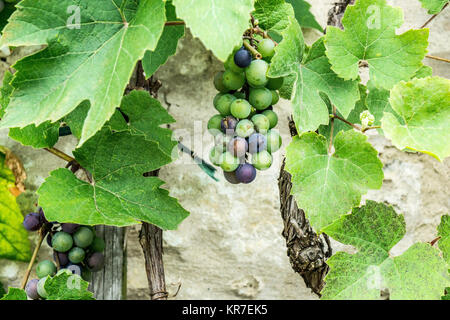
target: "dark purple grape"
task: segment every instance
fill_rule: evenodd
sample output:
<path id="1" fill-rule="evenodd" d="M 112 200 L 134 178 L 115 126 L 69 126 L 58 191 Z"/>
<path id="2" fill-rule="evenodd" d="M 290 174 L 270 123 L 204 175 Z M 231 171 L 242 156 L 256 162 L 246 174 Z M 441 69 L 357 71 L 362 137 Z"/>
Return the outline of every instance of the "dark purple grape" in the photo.
<path id="1" fill-rule="evenodd" d="M 259 133 L 253 133 L 249 138 L 249 146 L 248 148 L 250 153 L 253 154 L 257 153 L 261 151 L 266 150 L 267 146 L 267 138 L 263 135 Z"/>
<path id="2" fill-rule="evenodd" d="M 29 280 L 26 286 L 25 290 L 29 298 L 36 300 L 40 298 L 40 297 L 37 290 L 37 285 L 39 281 L 39 279 L 31 279 L 33 280 Z"/>
<path id="3" fill-rule="evenodd" d="M 55 250 L 53 253 L 53 257 L 56 262 L 56 257 L 58 257 L 59 263 L 61 268 L 63 268 L 69 264 L 69 262 L 68 253 L 57 252 Z"/>
<path id="4" fill-rule="evenodd" d="M 42 208 L 40 207 L 38 211 L 39 217 L 40 215 L 40 220 L 41 220 L 43 224 L 47 224 L 50 223 L 46 218 L 44 212 Z"/>
<path id="5" fill-rule="evenodd" d="M 248 51 L 243 47 L 237 51 L 234 56 L 234 61 L 237 66 L 241 68 L 245 68 L 249 66 L 250 65 L 252 60 L 252 56 L 250 52 Z"/>
<path id="6" fill-rule="evenodd" d="M 245 156 L 245 155 L 248 150 L 248 144 L 246 140 L 246 139 L 239 137 L 235 137 L 229 142 L 228 147 L 228 151 L 236 157 L 240 158 Z"/>
<path id="7" fill-rule="evenodd" d="M 236 126 L 238 122 L 238 120 L 232 116 L 228 116 L 221 120 L 221 128 L 224 133 L 227 134 L 231 135 L 234 134 Z"/>
<path id="8" fill-rule="evenodd" d="M 78 224 L 68 223 L 64 223 L 60 225 L 63 231 L 68 233 L 71 234 L 75 233 L 75 232 L 79 227 L 80 225 Z"/>
<path id="9" fill-rule="evenodd" d="M 229 172 L 225 172 L 224 170 L 224 176 L 227 181 L 232 184 L 239 184 L 240 182 L 236 177 L 235 172 L 237 171 Z"/>
<path id="10" fill-rule="evenodd" d="M 98 271 L 102 269 L 104 265 L 104 256 L 103 254 L 99 252 L 95 252 L 88 256 L 87 261 L 86 259 L 86 264 L 89 269 L 90 270 L 94 272 Z"/>
<path id="11" fill-rule="evenodd" d="M 29 231 L 35 231 L 39 230 L 42 226 L 42 221 L 41 221 L 39 213 L 31 213 L 27 215 L 26 215 L 23 222 L 23 226 Z"/>
<path id="12" fill-rule="evenodd" d="M 69 263 L 65 268 L 66 269 L 73 273 L 71 274 L 76 274 L 80 276 L 82 275 L 82 267 L 81 265 Z"/>
<path id="13" fill-rule="evenodd" d="M 253 182 L 256 177 L 256 170 L 253 165 L 246 163 L 241 165 L 240 165 L 238 169 L 236 171 L 236 178 L 241 182 L 247 184 Z"/>

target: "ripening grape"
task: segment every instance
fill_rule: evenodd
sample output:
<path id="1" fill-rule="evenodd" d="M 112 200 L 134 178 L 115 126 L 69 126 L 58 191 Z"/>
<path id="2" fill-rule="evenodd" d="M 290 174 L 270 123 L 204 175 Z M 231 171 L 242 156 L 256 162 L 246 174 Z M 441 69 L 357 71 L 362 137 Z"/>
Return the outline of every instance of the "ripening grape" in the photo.
<path id="1" fill-rule="evenodd" d="M 259 170 L 264 170 L 269 169 L 272 163 L 272 157 L 270 153 L 265 150 L 260 152 L 253 155 L 252 158 L 252 163 L 255 168 Z"/>
<path id="2" fill-rule="evenodd" d="M 242 68 L 246 68 L 247 67 L 251 64 L 252 60 L 252 56 L 250 52 L 248 51 L 243 47 L 237 51 L 234 56 L 234 61 L 237 66 Z"/>
<path id="3" fill-rule="evenodd" d="M 84 226 L 78 229 L 73 236 L 73 239 L 76 246 L 81 248 L 85 248 L 89 246 L 90 246 L 93 241 L 95 235 L 93 231 L 89 228 Z"/>
<path id="4" fill-rule="evenodd" d="M 268 118 L 270 125 L 270 129 L 274 128 L 277 125 L 278 121 L 278 117 L 276 113 L 272 110 L 266 110 L 261 113 L 264 115 Z"/>
<path id="5" fill-rule="evenodd" d="M 54 234 L 52 238 L 52 246 L 55 251 L 62 252 L 66 252 L 70 250 L 72 248 L 73 244 L 73 239 L 71 235 L 65 232 L 61 231 Z"/>
<path id="6" fill-rule="evenodd" d="M 92 273 L 88 268 L 82 267 L 81 270 L 81 276 L 83 280 L 87 281 L 91 281 L 92 277 Z"/>
<path id="7" fill-rule="evenodd" d="M 104 265 L 104 256 L 102 253 L 96 252 L 88 256 L 87 261 L 86 259 L 86 264 L 90 271 L 94 271 L 94 272 L 98 271 L 102 269 Z"/>
<path id="8" fill-rule="evenodd" d="M 46 280 L 50 278 L 47 277 L 43 277 L 45 278 L 40 279 L 37 284 L 37 292 L 39 296 L 43 298 L 47 298 L 48 296 L 48 294 L 44 287 L 45 285 Z"/>
<path id="9" fill-rule="evenodd" d="M 266 61 L 262 60 L 253 60 L 250 65 L 245 71 L 245 74 L 249 85 L 255 88 L 260 88 L 265 86 L 268 82 L 267 73 L 269 68 L 269 64 Z"/>
<path id="10" fill-rule="evenodd" d="M 248 144 L 246 140 L 246 139 L 239 137 L 234 137 L 230 142 L 228 146 L 228 151 L 234 156 L 240 158 L 244 157 L 246 153 L 248 150 Z"/>
<path id="11" fill-rule="evenodd" d="M 26 292 L 28 297 L 34 300 L 38 300 L 40 297 L 37 290 L 37 286 L 39 281 L 39 279 L 33 279 L 29 281 L 28 282 L 25 289 Z M 1 8 L 1 4 L 0 6 Z"/>
<path id="12" fill-rule="evenodd" d="M 214 85 L 217 90 L 222 93 L 226 93 L 229 91 L 228 87 L 227 89 L 223 83 L 223 76 L 224 72 L 222 71 L 217 73 L 214 79 Z"/>
<path id="13" fill-rule="evenodd" d="M 270 106 L 273 100 L 273 98 L 272 94 L 270 90 L 266 88 L 256 88 L 258 89 L 254 89 L 250 90 L 249 100 L 250 104 L 256 108 L 258 110 L 263 110 Z"/>
<path id="14" fill-rule="evenodd" d="M 77 247 L 75 247 L 71 249 L 68 254 L 69 260 L 70 262 L 75 264 L 80 263 L 84 260 L 85 256 L 85 250 L 82 250 L 84 249 Z"/>
<path id="15" fill-rule="evenodd" d="M 223 116 L 227 116 L 231 114 L 230 109 L 231 104 L 236 98 L 234 95 L 230 94 L 223 94 L 218 100 L 215 106 L 216 110 Z"/>
<path id="16" fill-rule="evenodd" d="M 208 131 L 212 134 L 215 135 L 221 132 L 221 122 L 223 117 L 220 115 L 213 115 L 215 116 L 211 117 L 207 124 Z"/>
<path id="17" fill-rule="evenodd" d="M 247 119 L 243 119 L 237 123 L 235 131 L 238 136 L 245 138 L 251 135 L 255 130 L 253 122 Z"/>
<path id="18" fill-rule="evenodd" d="M 218 95 L 217 93 L 213 100 L 213 104 L 215 108 L 217 104 L 217 103 L 220 98 L 221 97 L 226 93 L 220 93 L 219 91 Z"/>
<path id="19" fill-rule="evenodd" d="M 79 224 L 67 223 L 62 223 L 61 225 L 62 231 L 66 232 L 70 234 L 76 233 L 75 232 L 80 226 Z"/>
<path id="20" fill-rule="evenodd" d="M 234 155 L 227 151 L 221 155 L 220 161 L 221 163 L 220 165 L 223 171 L 230 172 L 235 171 L 238 167 L 240 163 L 240 162 L 239 158 L 235 157 Z"/>
<path id="21" fill-rule="evenodd" d="M 271 105 L 273 105 L 277 104 L 279 100 L 279 96 L 276 90 L 270 90 L 271 94 L 272 94 L 272 98 Z"/>
<path id="22" fill-rule="evenodd" d="M 24 217 L 23 224 L 26 230 L 31 231 L 35 231 L 39 230 L 42 226 L 43 224 L 41 219 L 39 213 L 33 213 L 35 212 L 28 214 Z"/>
<path id="23" fill-rule="evenodd" d="M 265 115 L 261 114 L 256 114 L 251 119 L 257 132 L 264 133 L 265 133 L 269 130 L 270 126 L 270 122 L 268 118 Z"/>
<path id="24" fill-rule="evenodd" d="M 228 135 L 233 135 L 237 126 L 238 122 L 238 120 L 232 116 L 228 116 L 221 120 L 221 126 L 222 132 Z"/>
<path id="25" fill-rule="evenodd" d="M 265 58 L 271 58 L 274 56 L 275 52 L 275 43 L 270 39 L 263 39 L 259 41 L 258 46 L 258 52 L 261 53 L 262 57 Z"/>
<path id="26" fill-rule="evenodd" d="M 252 154 L 254 154 L 267 149 L 267 140 L 265 136 L 259 133 L 253 133 L 249 138 L 248 146 L 249 144 L 248 151 Z"/>
<path id="27" fill-rule="evenodd" d="M 266 136 L 267 140 L 267 148 L 268 152 L 272 153 L 278 151 L 280 148 L 282 144 L 282 139 L 278 132 L 273 130 L 270 130 L 267 134 Z"/>
<path id="28" fill-rule="evenodd" d="M 215 165 L 220 166 L 221 162 L 221 156 L 224 151 L 223 147 L 221 146 L 216 146 L 211 149 L 209 156 L 210 161 Z"/>
<path id="29" fill-rule="evenodd" d="M 244 85 L 245 81 L 245 76 L 244 72 L 236 73 L 230 70 L 226 70 L 223 75 L 223 85 L 230 90 L 237 90 L 241 88 Z"/>
<path id="30" fill-rule="evenodd" d="M 105 242 L 102 238 L 95 236 L 95 237 L 89 249 L 94 252 L 103 252 L 105 248 Z"/>
<path id="31" fill-rule="evenodd" d="M 266 87 L 271 90 L 278 90 L 282 87 L 284 80 L 285 79 L 281 77 L 279 78 L 268 78 L 268 82 L 266 86 Z"/>
<path id="32" fill-rule="evenodd" d="M 54 263 L 52 261 L 48 260 L 44 260 L 40 262 L 39 263 L 36 268 L 36 273 L 39 279 L 40 279 L 47 276 L 53 276 L 56 272 L 56 267 Z"/>
<path id="33" fill-rule="evenodd" d="M 61 267 L 63 267 L 69 264 L 69 258 L 67 253 L 59 252 L 54 251 L 53 253 L 53 257 L 55 261 L 58 259 L 60 266 Z"/>
<path id="34" fill-rule="evenodd" d="M 230 108 L 231 114 L 235 117 L 239 119 L 243 119 L 248 117 L 250 115 L 251 111 L 251 107 L 250 103 L 243 99 L 236 99 L 236 100 L 232 102 Z"/>
<path id="35" fill-rule="evenodd" d="M 236 171 L 228 172 L 224 171 L 223 173 L 225 178 L 229 183 L 234 184 L 240 184 L 240 181 L 237 179 L 236 175 Z"/>
<path id="36" fill-rule="evenodd" d="M 254 166 L 250 164 L 246 163 L 244 163 L 239 166 L 235 173 L 237 180 L 241 182 L 246 184 L 250 183 L 255 179 L 256 175 L 256 170 Z"/>

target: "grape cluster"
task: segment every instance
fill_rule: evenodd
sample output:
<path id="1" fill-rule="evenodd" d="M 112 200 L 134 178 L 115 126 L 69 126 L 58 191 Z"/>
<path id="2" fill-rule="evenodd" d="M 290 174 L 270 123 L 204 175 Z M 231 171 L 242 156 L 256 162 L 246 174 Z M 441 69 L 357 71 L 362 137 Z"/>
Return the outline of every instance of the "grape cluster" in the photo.
<path id="1" fill-rule="evenodd" d="M 95 272 L 101 270 L 104 264 L 104 257 L 103 252 L 105 248 L 105 243 L 103 239 L 96 236 L 94 227 L 89 226 L 85 226 L 77 224 L 48 222 L 41 208 L 38 212 L 34 212 L 25 216 L 23 223 L 24 227 L 29 231 L 37 231 L 44 227 L 48 232 L 46 239 L 47 244 L 53 249 L 53 258 L 56 263 L 47 259 L 39 262 L 36 268 L 36 272 L 38 279 L 33 279 L 28 282 L 26 288 L 27 295 L 32 299 L 45 299 L 47 295 L 44 286 L 47 276 L 54 276 L 64 272 L 77 275 L 86 281 L 90 281 L 91 277 L 91 272 Z"/>
<path id="2" fill-rule="evenodd" d="M 273 107 L 279 100 L 278 90 L 283 86 L 283 78 L 269 78 L 267 74 L 270 67 L 270 61 L 275 53 L 275 43 L 270 39 L 260 38 L 258 42 L 257 49 L 263 59 L 254 59 L 251 53 L 243 46 L 232 54 L 224 64 L 225 70 L 216 74 L 214 78 L 214 86 L 219 92 L 215 97 L 213 103 L 219 114 L 213 116 L 208 122 L 207 126 L 210 133 L 215 136 L 215 144 L 209 155 L 212 163 L 222 168 L 226 180 L 232 184 L 245 183 L 251 183 L 256 177 L 256 170 L 267 170 L 273 163 L 272 153 L 278 151 L 281 146 L 282 141 L 278 132 L 274 129 L 278 122 L 278 115 L 273 111 Z"/>

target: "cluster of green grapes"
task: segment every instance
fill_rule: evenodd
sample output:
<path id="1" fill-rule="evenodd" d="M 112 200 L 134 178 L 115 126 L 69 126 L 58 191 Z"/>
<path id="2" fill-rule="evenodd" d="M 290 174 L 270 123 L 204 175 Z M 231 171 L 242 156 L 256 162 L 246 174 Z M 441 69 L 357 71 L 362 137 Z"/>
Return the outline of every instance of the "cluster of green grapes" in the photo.
<path id="1" fill-rule="evenodd" d="M 280 100 L 278 91 L 283 84 L 283 78 L 269 78 L 267 74 L 270 67 L 270 61 L 275 53 L 275 43 L 270 39 L 261 38 L 252 40 L 258 43 L 255 49 L 261 55 L 262 59 L 254 59 L 249 50 L 244 46 L 234 52 L 227 60 L 224 65 L 225 71 L 219 72 L 214 79 L 214 84 L 219 93 L 215 96 L 213 104 L 219 114 L 213 116 L 208 122 L 208 131 L 215 136 L 215 145 L 210 152 L 210 161 L 223 169 L 226 180 L 233 184 L 252 182 L 256 177 L 256 170 L 267 170 L 273 163 L 272 153 L 278 151 L 281 146 L 282 141 L 278 132 L 274 129 L 278 122 L 278 116 L 273 110 L 273 106 Z"/>
<path id="2" fill-rule="evenodd" d="M 95 229 L 90 226 L 78 225 L 80 224 L 48 222 L 41 208 L 38 212 L 34 212 L 25 216 L 23 224 L 28 231 L 48 230 L 46 241 L 49 246 L 53 249 L 53 257 L 56 263 L 49 260 L 43 260 L 38 263 L 36 269 L 37 279 L 33 279 L 28 282 L 26 288 L 27 295 L 32 299 L 45 299 L 47 296 L 44 286 L 47 279 L 63 272 L 79 276 L 86 281 L 91 281 L 91 272 L 100 271 L 104 265 L 104 257 L 103 252 L 105 248 L 105 243 L 103 239 L 96 236 Z"/>

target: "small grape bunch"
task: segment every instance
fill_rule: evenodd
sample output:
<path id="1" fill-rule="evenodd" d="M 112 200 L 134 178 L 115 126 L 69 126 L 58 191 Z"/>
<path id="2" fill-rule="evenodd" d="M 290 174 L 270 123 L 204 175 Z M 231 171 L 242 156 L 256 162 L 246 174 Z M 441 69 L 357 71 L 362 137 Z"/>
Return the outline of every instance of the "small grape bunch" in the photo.
<path id="1" fill-rule="evenodd" d="M 252 40 L 257 43 L 256 49 L 263 59 L 254 59 L 252 54 L 244 45 L 233 52 L 224 64 L 225 71 L 218 72 L 214 78 L 214 86 L 219 92 L 214 99 L 213 104 L 218 113 L 209 120 L 207 126 L 209 131 L 215 138 L 215 144 L 211 151 L 209 156 L 212 163 L 222 168 L 226 180 L 232 184 L 251 183 L 256 178 L 257 170 L 265 170 L 271 167 L 273 159 L 272 154 L 280 149 L 283 140 L 275 129 L 279 118 L 272 108 L 279 100 L 279 90 L 283 84 L 283 78 L 271 78 L 267 77 L 271 59 L 275 53 L 275 45 L 274 40 L 262 38 Z"/>
<path id="2" fill-rule="evenodd" d="M 100 271 L 103 268 L 105 259 L 103 253 L 105 247 L 105 243 L 103 239 L 97 236 L 93 227 L 70 223 L 64 223 L 48 222 L 41 207 L 38 212 L 32 213 L 25 216 L 23 223 L 24 227 L 29 231 L 37 231 L 44 227 L 48 232 L 46 239 L 47 244 L 53 249 L 53 261 L 47 260 L 40 261 L 36 267 L 36 274 L 38 278 L 30 280 L 27 284 L 26 289 L 27 295 L 32 299 L 45 299 L 47 295 L 44 286 L 47 276 L 53 277 L 63 272 L 79 275 L 84 281 L 90 281 L 92 272 Z"/>

